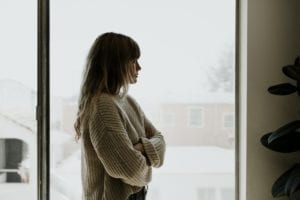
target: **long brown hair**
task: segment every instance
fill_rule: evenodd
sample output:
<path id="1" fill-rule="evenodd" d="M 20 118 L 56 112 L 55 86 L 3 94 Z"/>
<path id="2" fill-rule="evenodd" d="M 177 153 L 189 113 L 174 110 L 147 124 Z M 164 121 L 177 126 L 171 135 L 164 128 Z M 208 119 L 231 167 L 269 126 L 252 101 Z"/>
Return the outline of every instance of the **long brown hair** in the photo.
<path id="1" fill-rule="evenodd" d="M 76 121 L 74 125 L 76 132 L 76 140 L 79 140 L 81 136 L 81 126 L 86 117 L 85 112 L 93 96 L 97 93 L 107 93 L 113 95 L 119 95 L 122 89 L 125 94 L 127 92 L 130 78 L 130 74 L 128 66 L 127 66 L 129 62 L 140 57 L 140 50 L 138 44 L 131 38 L 122 34 L 109 32 L 101 35 L 95 40 L 87 56 L 86 65 L 84 70 L 79 99 L 77 117 Z"/>

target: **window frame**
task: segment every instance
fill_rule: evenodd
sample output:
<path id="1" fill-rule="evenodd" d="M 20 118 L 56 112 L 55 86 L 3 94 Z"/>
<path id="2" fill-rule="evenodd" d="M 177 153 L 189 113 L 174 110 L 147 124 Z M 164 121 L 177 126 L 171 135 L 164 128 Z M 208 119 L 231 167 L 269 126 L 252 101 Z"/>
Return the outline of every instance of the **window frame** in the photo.
<path id="1" fill-rule="evenodd" d="M 37 11 L 38 13 L 37 18 L 37 27 L 38 34 L 37 43 L 38 47 L 37 58 L 37 105 L 36 109 L 37 129 L 37 161 L 38 165 L 37 186 L 38 192 L 37 196 L 38 200 L 50 200 L 50 78 L 50 54 L 49 56 L 50 48 L 50 9 L 49 0 L 38 0 L 37 4 L 38 4 Z"/>

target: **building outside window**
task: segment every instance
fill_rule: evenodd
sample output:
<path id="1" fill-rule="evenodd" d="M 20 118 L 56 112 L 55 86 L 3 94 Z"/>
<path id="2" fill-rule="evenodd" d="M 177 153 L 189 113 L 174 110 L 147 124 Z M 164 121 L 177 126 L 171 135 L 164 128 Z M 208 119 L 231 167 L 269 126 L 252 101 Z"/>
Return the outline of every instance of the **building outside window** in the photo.
<path id="1" fill-rule="evenodd" d="M 203 128 L 204 126 L 204 111 L 203 111 L 204 109 L 200 107 L 196 107 L 192 108 L 188 108 L 188 126 L 191 127 Z"/>

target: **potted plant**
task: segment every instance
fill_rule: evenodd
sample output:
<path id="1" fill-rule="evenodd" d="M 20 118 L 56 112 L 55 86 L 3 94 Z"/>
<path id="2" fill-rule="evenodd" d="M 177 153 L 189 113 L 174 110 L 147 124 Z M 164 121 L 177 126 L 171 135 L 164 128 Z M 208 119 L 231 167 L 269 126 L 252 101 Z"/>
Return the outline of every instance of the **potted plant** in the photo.
<path id="1" fill-rule="evenodd" d="M 282 153 L 288 153 L 295 152 L 300 150 L 300 120 L 295 120 L 288 123 L 274 131 L 263 135 L 261 138 L 261 143 L 267 148 L 274 151 Z M 292 167 L 283 173 L 275 182 L 272 187 L 272 194 L 274 198 L 278 197 L 287 196 L 291 199 L 293 199 L 295 193 L 300 190 L 300 163 L 295 163 Z M 296 82 L 294 84 L 288 83 L 283 83 L 269 87 L 268 90 L 271 94 L 278 95 L 287 95 L 297 93 L 300 95 L 300 57 L 297 57 L 293 65 L 288 65 L 283 67 L 282 70 L 283 73 L 290 78 Z"/>

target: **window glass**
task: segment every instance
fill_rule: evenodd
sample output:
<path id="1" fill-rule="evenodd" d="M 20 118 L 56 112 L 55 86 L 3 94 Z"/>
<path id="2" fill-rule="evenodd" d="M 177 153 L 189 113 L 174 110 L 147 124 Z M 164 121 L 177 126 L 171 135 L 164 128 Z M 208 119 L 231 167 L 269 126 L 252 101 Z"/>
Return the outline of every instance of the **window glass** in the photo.
<path id="1" fill-rule="evenodd" d="M 51 5 L 51 135 L 51 197 L 73 200 L 81 199 L 80 155 L 80 143 L 75 143 L 73 125 L 76 117 L 77 103 L 83 70 L 88 51 L 96 37 L 102 33 L 112 31 L 129 35 L 137 41 L 141 49 L 141 55 L 139 62 L 142 68 L 139 74 L 137 84 L 131 86 L 129 92 L 141 106 L 146 115 L 165 137 L 167 148 L 164 166 L 153 170 L 153 180 L 149 185 L 148 200 L 176 200 L 182 199 L 197 200 L 201 197 L 208 199 L 215 198 L 205 190 L 198 190 L 209 183 L 211 188 L 215 189 L 219 187 L 218 183 L 222 180 L 223 186 L 234 189 L 235 165 L 234 128 L 224 130 L 223 113 L 234 113 L 235 105 L 235 68 L 234 64 L 235 56 L 235 0 L 189 0 L 185 1 L 157 0 L 148 1 L 134 0 L 127 1 L 121 0 L 102 1 L 70 0 L 52 0 Z"/>
<path id="2" fill-rule="evenodd" d="M 29 1 L 15 0 L 11 1 L 5 0 L 0 0 L 0 25 L 1 23 L 0 52 L 1 56 L 0 63 L 0 157 L 0 200 L 13 200 L 28 199 L 33 200 L 37 199 L 37 138 L 35 112 L 37 93 L 37 35 L 37 1 L 27 0 Z"/>

